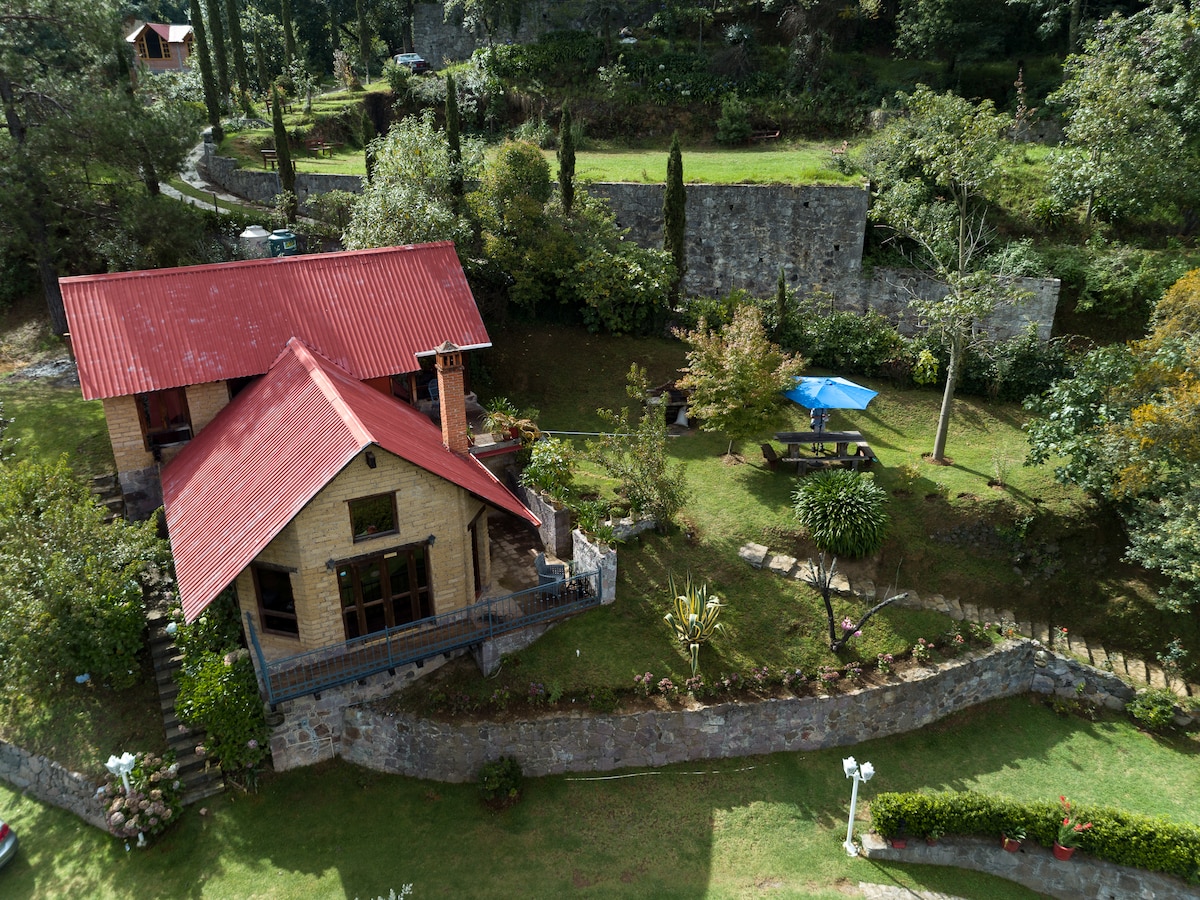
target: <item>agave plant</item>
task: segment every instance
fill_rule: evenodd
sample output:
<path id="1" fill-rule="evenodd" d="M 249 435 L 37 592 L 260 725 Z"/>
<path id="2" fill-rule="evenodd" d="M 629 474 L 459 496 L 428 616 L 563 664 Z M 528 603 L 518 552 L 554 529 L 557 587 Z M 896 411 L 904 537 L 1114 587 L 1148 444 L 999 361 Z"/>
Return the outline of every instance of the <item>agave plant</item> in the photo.
<path id="1" fill-rule="evenodd" d="M 724 631 L 724 626 L 717 621 L 723 605 L 716 595 L 709 596 L 707 584 L 697 586 L 689 574 L 682 593 L 677 590 L 674 578 L 670 578 L 670 592 L 673 598 L 673 610 L 663 617 L 673 629 L 680 641 L 689 647 L 691 657 L 692 677 L 698 674 L 698 656 L 701 645 L 709 640 L 719 631 Z"/>

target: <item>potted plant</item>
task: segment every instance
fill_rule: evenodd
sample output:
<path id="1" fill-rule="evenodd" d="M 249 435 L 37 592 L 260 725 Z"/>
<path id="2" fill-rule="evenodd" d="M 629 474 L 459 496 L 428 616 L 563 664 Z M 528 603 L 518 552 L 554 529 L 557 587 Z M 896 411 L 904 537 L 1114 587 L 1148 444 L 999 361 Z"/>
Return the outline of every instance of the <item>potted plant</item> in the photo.
<path id="1" fill-rule="evenodd" d="M 905 849 L 907 845 L 906 828 L 906 823 L 904 819 L 900 819 L 897 824 L 897 828 L 896 832 L 889 840 L 890 845 L 896 849 Z"/>
<path id="2" fill-rule="evenodd" d="M 491 401 L 486 410 L 484 421 L 484 426 L 492 433 L 495 440 L 500 441 L 517 437 L 513 433 L 519 414 L 517 407 L 505 397 L 498 397 Z"/>
<path id="3" fill-rule="evenodd" d="M 945 832 L 939 827 L 939 826 L 935 826 L 926 834 L 926 843 L 931 846 L 936 845 Z"/>
<path id="4" fill-rule="evenodd" d="M 1083 832 L 1092 828 L 1092 822 L 1082 823 L 1076 821 L 1071 805 L 1064 796 L 1060 796 L 1060 804 L 1064 813 L 1064 817 L 1058 829 L 1058 836 L 1054 843 L 1053 852 L 1055 858 L 1062 860 L 1070 859 L 1078 846 Z"/>
<path id="5" fill-rule="evenodd" d="M 1012 853 L 1018 852 L 1022 842 L 1026 836 L 1026 832 L 1024 828 L 1020 826 L 1013 826 L 1002 832 L 1002 846 L 1005 851 Z"/>

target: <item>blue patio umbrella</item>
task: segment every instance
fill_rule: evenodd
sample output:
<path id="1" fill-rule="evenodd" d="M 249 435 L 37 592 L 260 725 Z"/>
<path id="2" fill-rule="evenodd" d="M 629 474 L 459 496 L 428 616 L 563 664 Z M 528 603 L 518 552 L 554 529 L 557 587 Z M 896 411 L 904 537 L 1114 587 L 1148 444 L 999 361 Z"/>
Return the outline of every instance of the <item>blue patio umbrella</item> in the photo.
<path id="1" fill-rule="evenodd" d="M 785 392 L 787 398 L 809 409 L 865 409 L 869 402 L 879 393 L 840 377 L 819 377 L 797 377 L 795 388 Z"/>

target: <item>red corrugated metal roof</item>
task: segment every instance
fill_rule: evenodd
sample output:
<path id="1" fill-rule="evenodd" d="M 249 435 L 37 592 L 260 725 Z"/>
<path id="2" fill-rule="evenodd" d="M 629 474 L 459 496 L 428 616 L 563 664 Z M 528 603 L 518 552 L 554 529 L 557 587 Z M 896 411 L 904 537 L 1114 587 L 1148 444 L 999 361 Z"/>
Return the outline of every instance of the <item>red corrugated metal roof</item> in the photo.
<path id="1" fill-rule="evenodd" d="M 486 502 L 515 514 L 535 525 L 540 521 L 476 459 L 454 455 L 442 445 L 440 429 L 418 411 L 367 386 L 293 339 L 263 379 L 241 393 L 162 471 L 163 497 L 185 619 L 192 622 L 212 601 L 346 464 L 372 443 L 464 489 Z"/>
<path id="2" fill-rule="evenodd" d="M 97 399 L 263 374 L 293 335 L 361 380 L 418 370 L 418 359 L 448 339 L 465 351 L 491 344 L 451 241 L 431 244 L 268 259 L 179 268 L 63 278 L 60 283 L 84 398 Z"/>

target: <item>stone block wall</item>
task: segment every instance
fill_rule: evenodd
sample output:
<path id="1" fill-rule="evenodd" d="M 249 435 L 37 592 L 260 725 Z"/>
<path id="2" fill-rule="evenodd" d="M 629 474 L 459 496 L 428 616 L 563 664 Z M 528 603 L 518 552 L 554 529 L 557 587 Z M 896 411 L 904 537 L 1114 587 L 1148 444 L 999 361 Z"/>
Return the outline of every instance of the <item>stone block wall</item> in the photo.
<path id="1" fill-rule="evenodd" d="M 524 504 L 542 521 L 538 531 L 544 547 L 552 554 L 560 559 L 568 559 L 572 557 L 571 528 L 571 512 L 560 505 L 556 506 L 539 491 L 519 485 L 516 492 Z"/>
<path id="2" fill-rule="evenodd" d="M 774 296 L 781 267 L 790 290 L 804 297 L 816 290 L 828 295 L 833 308 L 859 312 L 874 310 L 898 323 L 902 331 L 913 333 L 920 327 L 907 309 L 912 294 L 936 300 L 945 287 L 915 271 L 880 268 L 864 274 L 862 260 L 870 196 L 865 187 L 837 185 L 687 185 L 687 271 L 684 284 L 688 293 L 718 296 L 739 288 L 758 296 Z M 618 223 L 643 247 L 662 248 L 662 184 L 590 183 L 588 192 L 608 200 Z M 1030 324 L 1036 325 L 1039 339 L 1049 338 L 1061 285 L 1058 279 L 1017 279 L 1031 296 L 1017 306 L 1002 308 L 981 326 L 993 339 L 1006 339 L 1023 333 Z M 204 161 L 210 179 L 234 193 L 268 205 L 280 188 L 277 173 L 237 169 L 233 160 L 208 155 Z M 310 193 L 338 189 L 356 191 L 361 189 L 357 176 L 302 175 L 297 178 L 297 194 L 302 204 Z"/>
<path id="3" fill-rule="evenodd" d="M 15 745 L 0 740 L 0 778 L 24 793 L 31 795 L 40 801 L 72 812 L 90 825 L 107 831 L 102 805 L 96 795 L 98 785 L 83 775 L 72 772 L 44 756 L 33 754 Z"/>
<path id="4" fill-rule="evenodd" d="M 886 686 L 816 697 L 797 697 L 752 703 L 726 703 L 703 708 L 606 715 L 570 714 L 509 723 L 481 722 L 466 724 L 438 722 L 401 714 L 381 714 L 363 706 L 345 710 L 340 754 L 348 760 L 381 771 L 450 782 L 472 781 L 484 763 L 503 755 L 515 756 L 528 776 L 572 772 L 607 771 L 625 767 L 659 766 L 702 759 L 727 758 L 851 745 L 866 740 L 918 729 L 966 707 L 1028 691 L 1033 675 L 1036 645 L 1027 641 L 1010 641 L 990 653 L 968 656 L 936 668 L 914 670 Z"/>

